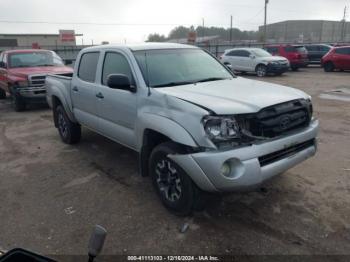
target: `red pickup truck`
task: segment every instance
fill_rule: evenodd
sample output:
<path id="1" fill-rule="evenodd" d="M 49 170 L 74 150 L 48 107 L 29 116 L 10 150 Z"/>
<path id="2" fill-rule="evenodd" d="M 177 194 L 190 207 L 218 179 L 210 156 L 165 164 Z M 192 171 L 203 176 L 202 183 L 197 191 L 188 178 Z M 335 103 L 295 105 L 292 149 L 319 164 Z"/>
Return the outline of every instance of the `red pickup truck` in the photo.
<path id="1" fill-rule="evenodd" d="M 8 93 L 12 96 L 14 103 L 14 107 L 16 111 L 23 111 L 26 107 L 27 103 L 36 102 L 45 102 L 46 98 L 45 79 L 47 74 L 54 74 L 63 75 L 70 74 L 73 72 L 72 68 L 65 66 L 61 58 L 53 51 L 38 49 L 31 50 L 10 50 L 2 52 L 0 56 L 0 99 L 6 99 L 6 93 Z"/>

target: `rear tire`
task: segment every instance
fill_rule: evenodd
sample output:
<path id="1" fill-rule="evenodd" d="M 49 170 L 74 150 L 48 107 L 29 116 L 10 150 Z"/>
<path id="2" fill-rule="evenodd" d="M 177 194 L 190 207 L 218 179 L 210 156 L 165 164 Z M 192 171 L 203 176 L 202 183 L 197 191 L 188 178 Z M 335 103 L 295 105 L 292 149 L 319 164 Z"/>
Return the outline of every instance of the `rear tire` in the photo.
<path id="1" fill-rule="evenodd" d="M 297 66 L 291 66 L 291 70 L 294 71 L 298 71 L 299 69 L 299 67 Z"/>
<path id="2" fill-rule="evenodd" d="M 256 68 L 256 73 L 258 77 L 265 77 L 267 74 L 267 67 L 264 65 L 258 65 Z"/>
<path id="3" fill-rule="evenodd" d="M 6 92 L 2 89 L 0 87 L 0 99 L 6 99 Z"/>
<path id="4" fill-rule="evenodd" d="M 194 209 L 198 210 L 203 208 L 202 197 L 203 192 L 197 187 L 183 169 L 168 157 L 169 154 L 175 154 L 183 152 L 182 148 L 173 142 L 165 142 L 155 147 L 149 159 L 149 173 L 154 187 L 164 206 L 176 215 L 183 216 L 191 214 Z"/>
<path id="5" fill-rule="evenodd" d="M 26 104 L 23 98 L 17 94 L 14 94 L 13 97 L 13 103 L 15 111 L 18 112 L 24 111 L 26 108 Z"/>
<path id="6" fill-rule="evenodd" d="M 333 72 L 335 68 L 333 63 L 331 62 L 327 62 L 324 66 L 324 71 L 327 72 Z"/>
<path id="7" fill-rule="evenodd" d="M 71 121 L 68 117 L 62 105 L 60 105 L 56 107 L 56 113 L 58 128 L 59 133 L 62 141 L 67 144 L 74 144 L 79 142 L 81 138 L 81 126 L 78 124 Z"/>

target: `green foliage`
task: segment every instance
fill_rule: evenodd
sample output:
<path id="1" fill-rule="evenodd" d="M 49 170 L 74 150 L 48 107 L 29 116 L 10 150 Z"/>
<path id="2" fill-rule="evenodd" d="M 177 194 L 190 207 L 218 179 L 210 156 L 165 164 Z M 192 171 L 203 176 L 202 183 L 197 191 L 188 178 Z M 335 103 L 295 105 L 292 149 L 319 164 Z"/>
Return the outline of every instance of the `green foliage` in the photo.
<path id="1" fill-rule="evenodd" d="M 199 26 L 195 29 L 192 25 L 191 27 L 178 26 L 171 30 L 168 36 L 160 35 L 156 33 L 149 35 L 147 42 L 161 42 L 172 39 L 176 39 L 187 38 L 188 34 L 191 30 L 195 30 L 197 34 L 197 37 L 206 36 L 219 36 L 221 40 L 228 41 L 230 40 L 230 28 L 214 27 L 205 27 Z M 237 28 L 232 28 L 232 41 L 239 40 L 259 40 L 259 35 L 258 31 L 242 31 Z"/>
<path id="2" fill-rule="evenodd" d="M 153 33 L 155 34 L 151 34 L 149 35 L 147 40 L 145 41 L 148 42 L 163 42 L 167 40 L 167 38 L 163 35 L 159 35 L 161 34 Z"/>

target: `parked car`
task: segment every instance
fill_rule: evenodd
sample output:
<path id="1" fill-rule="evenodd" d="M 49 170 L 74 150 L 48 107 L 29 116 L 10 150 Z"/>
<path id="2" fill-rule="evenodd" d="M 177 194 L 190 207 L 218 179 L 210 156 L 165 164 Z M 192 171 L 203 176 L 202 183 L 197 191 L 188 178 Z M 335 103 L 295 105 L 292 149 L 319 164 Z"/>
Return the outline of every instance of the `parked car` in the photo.
<path id="1" fill-rule="evenodd" d="M 301 45 L 269 45 L 265 47 L 265 51 L 266 50 L 273 55 L 276 55 L 284 57 L 288 59 L 290 63 L 290 66 L 293 71 L 297 71 L 299 68 L 306 67 L 309 63 L 307 51 L 305 47 Z"/>
<path id="2" fill-rule="evenodd" d="M 14 101 L 14 107 L 16 111 L 23 111 L 26 107 L 27 103 L 38 102 L 46 102 L 45 80 L 46 74 L 63 74 L 72 73 L 72 68 L 66 67 L 63 63 L 61 58 L 53 51 L 38 49 L 32 50 L 15 50 L 3 51 L 0 56 L 0 98 L 2 99 L 6 98 L 6 93 L 10 93 Z"/>
<path id="3" fill-rule="evenodd" d="M 144 176 L 149 175 L 158 194 L 164 205 L 177 214 L 184 215 L 189 213 L 195 208 L 202 207 L 208 192 L 218 192 L 244 190 L 249 190 L 259 185 L 264 181 L 285 171 L 315 154 L 319 122 L 312 115 L 312 105 L 310 96 L 299 90 L 274 84 L 237 77 L 219 61 L 205 51 L 193 46 L 167 43 L 149 43 L 138 45 L 107 45 L 86 48 L 79 52 L 72 77 L 49 75 L 46 80 L 47 100 L 53 111 L 54 123 L 63 142 L 70 144 L 80 142 L 82 125 L 134 150 L 139 153 L 140 173 Z"/>
<path id="4" fill-rule="evenodd" d="M 341 70 L 350 70 L 350 46 L 343 46 L 341 47 L 335 47 L 330 50 L 322 59 L 322 65 L 324 69 L 324 71 L 329 72 L 336 70 L 336 69 Z"/>
<path id="5" fill-rule="evenodd" d="M 311 64 L 321 64 L 321 60 L 323 56 L 329 52 L 332 47 L 332 46 L 324 44 L 308 44 L 310 45 L 305 45 L 305 49 L 306 48 L 308 52 L 308 57 L 310 65 Z"/>
<path id="6" fill-rule="evenodd" d="M 260 78 L 268 74 L 272 74 L 281 75 L 289 69 L 289 63 L 286 58 L 277 56 L 273 56 L 266 51 L 260 48 L 236 48 L 234 49 L 226 50 L 221 58 L 222 63 L 229 65 L 234 71 L 243 72 L 255 72 Z"/>

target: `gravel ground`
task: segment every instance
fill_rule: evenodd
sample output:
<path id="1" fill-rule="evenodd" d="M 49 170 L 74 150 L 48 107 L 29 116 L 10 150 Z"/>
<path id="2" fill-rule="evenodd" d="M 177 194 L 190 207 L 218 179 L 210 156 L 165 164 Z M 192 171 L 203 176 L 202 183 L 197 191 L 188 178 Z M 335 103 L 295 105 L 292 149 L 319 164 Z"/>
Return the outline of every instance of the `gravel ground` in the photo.
<path id="1" fill-rule="evenodd" d="M 255 192 L 226 195 L 220 204 L 186 218 L 175 217 L 163 208 L 154 192 L 149 179 L 138 176 L 137 156 L 134 152 L 84 128 L 82 142 L 74 147 L 62 143 L 53 124 L 51 111 L 45 107 L 36 106 L 22 113 L 13 112 L 10 99 L 0 101 L 0 221 L 0 247 L 7 249 L 20 246 L 45 254 L 85 254 L 92 225 L 102 224 L 109 231 L 103 254 L 110 254 L 311 254 L 350 254 L 350 102 L 319 98 L 321 94 L 337 89 L 350 90 L 350 72 L 325 73 L 319 68 L 309 68 L 294 72 L 289 72 L 280 77 L 259 78 L 252 76 L 243 76 L 258 80 L 282 84 L 302 89 L 313 96 L 316 117 L 320 119 L 321 125 L 318 155 L 270 181 Z M 180 229 L 186 222 L 190 226 L 185 233 L 180 233 Z M 337 97 L 347 97 L 337 91 Z"/>

